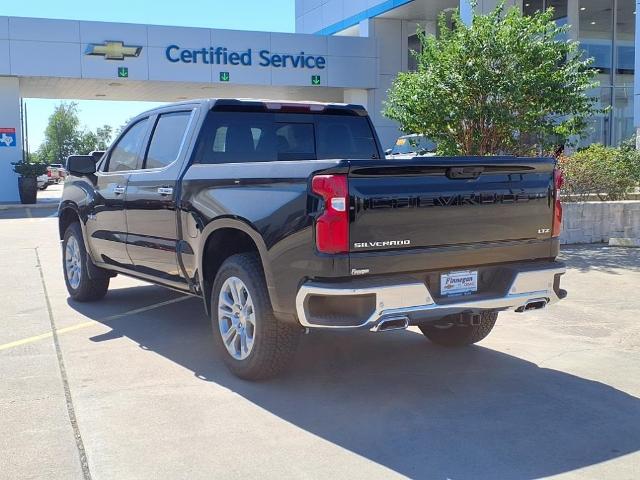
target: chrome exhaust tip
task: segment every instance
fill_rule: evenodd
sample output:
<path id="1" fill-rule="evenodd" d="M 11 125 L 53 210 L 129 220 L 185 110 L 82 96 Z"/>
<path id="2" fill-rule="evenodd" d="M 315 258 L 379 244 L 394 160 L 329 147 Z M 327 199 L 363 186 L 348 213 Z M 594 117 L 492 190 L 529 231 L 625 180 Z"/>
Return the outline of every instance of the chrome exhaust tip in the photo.
<path id="1" fill-rule="evenodd" d="M 371 328 L 371 332 L 381 332 L 395 330 L 403 330 L 409 327 L 409 318 L 406 316 L 394 316 L 384 318 L 378 322 L 375 326 Z"/>
<path id="2" fill-rule="evenodd" d="M 526 303 L 515 310 L 516 312 L 521 313 L 533 310 L 536 310 L 545 308 L 549 301 L 545 298 L 539 298 L 530 300 Z"/>

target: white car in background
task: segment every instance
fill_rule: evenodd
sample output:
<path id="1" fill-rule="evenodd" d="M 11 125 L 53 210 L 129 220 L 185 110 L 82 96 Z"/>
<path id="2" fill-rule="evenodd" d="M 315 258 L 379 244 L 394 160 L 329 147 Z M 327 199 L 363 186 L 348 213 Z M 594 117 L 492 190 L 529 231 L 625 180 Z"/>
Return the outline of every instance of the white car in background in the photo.
<path id="1" fill-rule="evenodd" d="M 37 188 L 40 190 L 44 190 L 51 184 L 50 179 L 47 172 L 37 177 Z"/>
<path id="2" fill-rule="evenodd" d="M 419 134 L 411 134 L 400 136 L 392 148 L 385 151 L 386 158 L 390 159 L 397 158 L 404 158 L 413 157 L 418 155 L 423 156 L 435 156 L 437 147 L 436 143 L 424 136 Z"/>
<path id="3" fill-rule="evenodd" d="M 38 190 L 44 190 L 50 185 L 62 183 L 68 174 L 67 170 L 66 170 L 62 164 L 51 164 L 47 166 L 47 172 L 37 177 Z"/>

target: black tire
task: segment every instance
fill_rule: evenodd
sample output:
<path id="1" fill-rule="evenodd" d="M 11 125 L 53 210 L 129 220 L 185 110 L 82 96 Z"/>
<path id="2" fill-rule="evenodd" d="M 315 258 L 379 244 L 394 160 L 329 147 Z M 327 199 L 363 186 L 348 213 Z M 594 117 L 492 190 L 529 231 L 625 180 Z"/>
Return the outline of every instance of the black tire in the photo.
<path id="1" fill-rule="evenodd" d="M 88 302 L 100 300 L 106 295 L 109 285 L 110 278 L 106 273 L 96 278 L 91 278 L 88 273 L 89 269 L 88 264 L 91 261 L 88 256 L 85 248 L 80 224 L 74 221 L 66 230 L 64 235 L 62 247 L 63 257 L 63 271 L 66 285 L 69 295 L 75 300 L 79 302 Z M 72 237 L 76 240 L 80 254 L 80 279 L 78 285 L 74 288 L 70 282 L 66 265 L 67 259 L 67 245 Z M 98 267 L 93 266 L 94 271 L 101 271 Z"/>
<path id="2" fill-rule="evenodd" d="M 423 325 L 419 327 L 423 334 L 431 341 L 436 344 L 447 347 L 460 347 L 474 344 L 484 339 L 492 330 L 497 320 L 498 312 L 486 311 L 481 314 L 481 319 L 479 325 L 472 325 L 462 326 L 452 325 L 448 327 L 438 327 L 431 325 Z"/>
<path id="3" fill-rule="evenodd" d="M 48 184 L 45 183 L 42 187 L 39 187 L 39 190 L 43 190 L 42 191 L 47 189 L 48 185 Z"/>
<path id="4" fill-rule="evenodd" d="M 257 255 L 248 253 L 233 255 L 224 261 L 215 278 L 211 295 L 211 318 L 215 346 L 224 363 L 234 375 L 247 380 L 261 380 L 276 376 L 290 364 L 295 353 L 302 329 L 298 326 L 280 321 L 274 316 L 267 289 L 261 262 Z M 233 276 L 241 280 L 252 300 L 255 319 L 255 329 L 253 335 L 253 346 L 245 359 L 234 358 L 225 345 L 220 331 L 218 313 L 219 295 L 225 281 Z"/>

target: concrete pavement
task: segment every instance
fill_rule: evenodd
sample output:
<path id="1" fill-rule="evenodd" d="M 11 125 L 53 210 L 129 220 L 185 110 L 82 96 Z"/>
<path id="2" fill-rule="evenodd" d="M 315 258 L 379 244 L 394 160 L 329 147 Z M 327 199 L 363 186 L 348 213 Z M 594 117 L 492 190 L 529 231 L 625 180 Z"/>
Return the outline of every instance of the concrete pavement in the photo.
<path id="1" fill-rule="evenodd" d="M 154 478 L 332 478 L 527 479 L 546 477 L 573 479 L 636 479 L 640 474 L 640 330 L 637 316 L 640 305 L 640 250 L 599 246 L 566 248 L 563 255 L 570 268 L 562 283 L 570 298 L 546 310 L 525 315 L 502 313 L 492 334 L 478 346 L 452 351 L 432 345 L 415 329 L 404 332 L 344 334 L 314 333 L 303 337 L 295 363 L 284 377 L 268 382 L 246 383 L 231 376 L 214 356 L 210 327 L 200 300 L 118 276 L 104 301 L 89 305 L 69 302 L 62 278 L 56 219 L 44 208 L 28 216 L 19 210 L 0 212 L 0 301 L 3 306 L 0 325 L 0 478 Z"/>
<path id="2" fill-rule="evenodd" d="M 49 186 L 44 190 L 38 190 L 37 195 L 37 202 L 34 204 L 23 205 L 19 203 L 6 203 L 0 202 L 0 211 L 11 209 L 23 209 L 27 208 L 30 210 L 43 208 L 48 209 L 55 208 L 59 204 L 63 188 L 63 184 L 55 184 Z"/>

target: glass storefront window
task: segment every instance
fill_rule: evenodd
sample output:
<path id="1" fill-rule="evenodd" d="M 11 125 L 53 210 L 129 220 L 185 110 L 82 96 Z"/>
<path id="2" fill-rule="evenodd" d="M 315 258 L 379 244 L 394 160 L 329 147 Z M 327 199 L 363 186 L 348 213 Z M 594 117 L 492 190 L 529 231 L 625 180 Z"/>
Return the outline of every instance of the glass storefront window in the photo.
<path id="1" fill-rule="evenodd" d="M 579 0 L 579 24 L 578 39 L 586 57 L 593 57 L 592 67 L 599 71 L 598 79 L 601 86 L 607 86 L 612 84 L 613 21 L 613 0 Z"/>
<path id="2" fill-rule="evenodd" d="M 585 58 L 593 58 L 592 68 L 597 69 L 599 86 L 589 93 L 597 99 L 597 108 L 610 107 L 607 112 L 599 114 L 590 119 L 586 137 L 580 141 L 580 146 L 586 146 L 593 143 L 601 143 L 607 145 L 616 145 L 632 136 L 634 132 L 633 93 L 635 62 L 635 25 L 636 9 L 635 0 L 574 0 L 578 4 L 571 2 L 572 8 L 577 8 L 577 24 L 571 26 L 572 32 L 576 33 Z M 568 0 L 523 0 L 523 13 L 528 16 L 553 6 L 554 18 L 559 25 L 565 25 L 568 21 Z"/>
<path id="3" fill-rule="evenodd" d="M 422 48 L 418 34 L 413 34 L 408 37 L 408 71 L 417 71 L 417 60 L 413 52 L 420 53 Z"/>
<path id="4" fill-rule="evenodd" d="M 552 7 L 554 10 L 554 14 L 553 19 L 557 21 L 555 22 L 560 25 L 565 25 L 567 22 L 567 0 L 546 0 L 545 5 L 545 9 Z"/>
<path id="5" fill-rule="evenodd" d="M 598 70 L 597 79 L 601 86 L 593 92 L 598 98 L 600 107 L 611 106 L 608 113 L 597 115 L 592 119 L 588 135 L 581 143 L 585 145 L 598 142 L 607 145 L 618 145 L 634 133 L 633 118 L 633 92 L 635 49 L 635 7 L 634 0 L 579 0 L 578 38 L 585 55 L 594 58 L 593 67 Z"/>
<path id="6" fill-rule="evenodd" d="M 633 123 L 633 87 L 615 87 L 614 92 L 613 107 L 612 111 L 613 119 L 613 132 L 612 145 L 618 145 L 631 137 L 635 131 Z"/>
<path id="7" fill-rule="evenodd" d="M 615 57 L 615 72 L 614 81 L 615 85 L 621 85 L 632 86 L 634 81 L 635 39 L 635 4 L 634 0 L 617 0 L 616 2 Z"/>
<path id="8" fill-rule="evenodd" d="M 550 8 L 554 9 L 553 19 L 560 25 L 565 25 L 567 22 L 567 0 L 523 0 L 523 15 L 532 15 L 536 12 L 545 10 Z"/>
<path id="9" fill-rule="evenodd" d="M 584 147 L 594 143 L 598 143 L 609 144 L 611 125 L 610 112 L 604 112 L 590 118 L 585 137 L 579 140 L 579 147 Z M 597 109 L 604 109 L 611 106 L 611 87 L 594 88 L 589 94 L 596 97 L 597 101 L 595 105 Z"/>
<path id="10" fill-rule="evenodd" d="M 544 7 L 544 3 L 543 0 L 524 0 L 523 5 L 523 15 L 532 15 L 538 11 L 543 11 Z"/>

